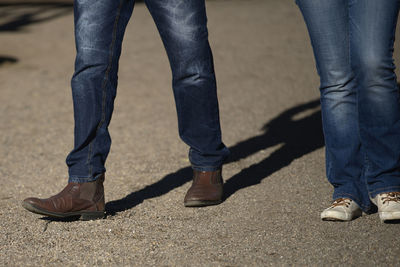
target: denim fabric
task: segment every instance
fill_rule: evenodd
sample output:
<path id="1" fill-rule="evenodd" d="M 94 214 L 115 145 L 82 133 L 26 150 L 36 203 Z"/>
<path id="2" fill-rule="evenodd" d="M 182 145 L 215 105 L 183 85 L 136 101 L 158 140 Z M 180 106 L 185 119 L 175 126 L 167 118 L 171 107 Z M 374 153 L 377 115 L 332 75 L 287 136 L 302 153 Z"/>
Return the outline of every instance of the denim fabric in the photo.
<path id="1" fill-rule="evenodd" d="M 71 82 L 74 107 L 75 130 L 74 148 L 68 156 L 66 161 L 69 168 L 69 182 L 86 182 L 94 180 L 105 171 L 104 165 L 110 149 L 111 141 L 108 129 L 112 114 L 114 101 L 116 95 L 118 64 L 124 32 L 133 10 L 134 0 L 75 0 L 74 7 L 76 50 L 75 72 Z M 173 76 L 173 88 L 177 112 L 180 138 L 190 146 L 189 157 L 194 169 L 202 171 L 212 171 L 220 168 L 229 152 L 221 140 L 218 104 L 212 54 L 209 46 L 205 5 L 204 0 L 147 0 L 146 4 L 158 28 L 169 58 Z"/>
<path id="2" fill-rule="evenodd" d="M 321 107 L 326 148 L 326 168 L 328 180 L 334 187 L 333 198 L 348 197 L 355 200 L 366 212 L 372 207 L 370 198 L 382 192 L 399 191 L 400 187 L 400 117 L 399 94 L 393 62 L 393 50 L 395 30 L 399 8 L 399 0 L 297 0 L 308 28 L 320 78 Z"/>

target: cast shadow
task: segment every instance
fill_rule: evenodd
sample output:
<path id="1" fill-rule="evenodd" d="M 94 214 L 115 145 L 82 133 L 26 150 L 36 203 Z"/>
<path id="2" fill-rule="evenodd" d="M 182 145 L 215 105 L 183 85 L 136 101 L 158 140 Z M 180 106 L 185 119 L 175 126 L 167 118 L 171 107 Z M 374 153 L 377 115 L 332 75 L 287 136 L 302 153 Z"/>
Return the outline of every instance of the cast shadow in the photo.
<path id="1" fill-rule="evenodd" d="M 294 160 L 303 156 L 324 146 L 319 105 L 319 100 L 313 100 L 313 101 L 294 107 L 282 113 L 264 125 L 262 134 L 253 137 L 238 143 L 230 148 L 231 155 L 226 164 L 238 161 L 256 153 L 260 151 L 281 144 L 279 148 L 262 161 L 244 169 L 226 181 L 224 187 L 224 201 L 239 190 L 259 183 L 264 179 L 275 172 L 287 166 Z M 192 171 L 190 165 L 166 176 L 161 179 L 157 182 L 146 187 L 138 191 L 133 192 L 121 199 L 108 202 L 106 205 L 106 215 L 112 216 L 119 212 L 130 209 L 141 203 L 145 200 L 163 195 L 180 186 L 192 180 Z"/>
<path id="2" fill-rule="evenodd" d="M 25 1 L 16 0 L 14 1 L 0 1 L 0 32 L 16 32 L 23 31 L 28 25 L 49 21 L 68 14 L 72 11 L 73 1 L 62 1 L 58 0 L 52 1 Z M 7 56 L 5 57 L 0 57 L 0 67 L 5 63 L 16 63 L 18 60 L 12 57 Z"/>
<path id="3" fill-rule="evenodd" d="M 39 219 L 47 222 L 74 222 L 79 220 L 81 216 L 79 215 L 75 216 L 73 216 L 62 218 L 53 217 L 45 216 Z"/>
<path id="4" fill-rule="evenodd" d="M 400 224 L 400 220 L 389 220 L 391 221 L 386 221 L 385 224 Z"/>
<path id="5" fill-rule="evenodd" d="M 259 151 L 278 145 L 281 145 L 278 149 L 271 153 L 267 158 L 244 169 L 226 181 L 224 185 L 224 198 L 226 199 L 241 189 L 260 183 L 265 178 L 287 166 L 293 161 L 318 149 L 324 147 L 324 139 L 322 131 L 322 127 L 320 109 L 320 104 L 319 99 L 305 104 L 294 107 L 284 112 L 264 125 L 262 134 L 241 142 L 230 148 L 233 158 L 228 162 L 234 162 L 247 157 Z"/>
<path id="6" fill-rule="evenodd" d="M 27 26 L 33 24 L 44 22 L 69 14 L 72 10 L 73 3 L 70 1 L 11 1 L 4 2 L 4 1 L 0 3 L 0 15 L 3 19 L 0 25 L 0 32 L 14 32 L 23 30 Z"/>
<path id="7" fill-rule="evenodd" d="M 18 62 L 18 59 L 14 57 L 4 56 L 0 56 L 0 66 L 2 66 L 4 64 L 13 64 Z"/>

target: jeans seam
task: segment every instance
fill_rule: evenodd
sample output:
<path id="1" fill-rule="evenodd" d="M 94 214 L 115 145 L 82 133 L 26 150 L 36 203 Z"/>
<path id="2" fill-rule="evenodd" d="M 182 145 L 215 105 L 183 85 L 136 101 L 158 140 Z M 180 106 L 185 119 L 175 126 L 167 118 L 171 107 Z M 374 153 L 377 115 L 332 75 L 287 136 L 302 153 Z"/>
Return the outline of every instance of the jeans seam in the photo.
<path id="1" fill-rule="evenodd" d="M 370 162 L 368 157 L 362 146 L 362 152 L 364 157 L 363 170 L 363 174 L 362 172 L 363 177 L 362 177 L 364 181 L 365 185 L 365 189 L 369 192 L 369 186 L 367 179 L 367 174 L 370 168 Z M 367 194 L 370 195 L 369 193 Z M 360 142 L 361 144 L 361 141 Z"/>
<path id="2" fill-rule="evenodd" d="M 101 128 L 105 121 L 105 114 L 106 92 L 106 88 L 107 82 L 109 79 L 109 74 L 111 70 L 114 56 L 114 51 L 117 34 L 118 24 L 123 3 L 124 0 L 120 0 L 120 3 L 117 12 L 113 27 L 112 37 L 112 41 L 110 45 L 110 53 L 108 65 L 103 79 L 102 87 L 102 109 L 101 120 L 96 129 L 95 137 L 97 134 L 100 128 Z M 92 140 L 89 145 L 88 157 L 87 162 L 89 165 L 89 176 L 92 177 L 93 167 L 93 166 L 90 162 L 92 158 L 93 148 L 93 141 L 95 140 Z"/>
<path id="3" fill-rule="evenodd" d="M 378 188 L 370 192 L 370 195 L 375 193 L 375 192 L 383 190 L 383 191 L 386 190 L 390 190 L 388 189 L 393 190 L 399 188 L 400 190 L 400 186 L 386 186 L 388 187 L 384 187 Z"/>

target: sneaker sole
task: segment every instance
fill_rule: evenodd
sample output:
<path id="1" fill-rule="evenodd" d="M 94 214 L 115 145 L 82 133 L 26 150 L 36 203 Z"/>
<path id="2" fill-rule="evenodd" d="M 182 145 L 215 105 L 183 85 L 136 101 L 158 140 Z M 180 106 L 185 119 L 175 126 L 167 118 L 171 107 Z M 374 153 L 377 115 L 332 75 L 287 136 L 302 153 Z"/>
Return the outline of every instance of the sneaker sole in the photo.
<path id="1" fill-rule="evenodd" d="M 379 212 L 379 216 L 381 221 L 383 222 L 395 220 L 400 220 L 400 211 L 396 212 Z"/>
<path id="2" fill-rule="evenodd" d="M 103 219 L 105 216 L 105 212 L 99 211 L 94 212 L 88 211 L 80 211 L 74 212 L 60 213 L 47 211 L 37 207 L 29 203 L 23 202 L 22 201 L 22 206 L 29 211 L 38 214 L 48 216 L 54 218 L 64 218 L 77 217 L 77 219 L 84 221 L 100 219 Z"/>
<path id="3" fill-rule="evenodd" d="M 324 221 L 332 221 L 341 222 L 350 221 L 353 219 L 342 219 L 331 217 L 326 217 L 321 219 Z"/>
<path id="4" fill-rule="evenodd" d="M 329 214 L 323 215 L 321 213 L 321 219 L 324 221 L 342 221 L 340 222 L 350 221 L 362 216 L 362 212 L 355 212 L 352 217 L 349 214 L 345 215 L 339 212 L 335 212 L 331 211 L 329 212 L 325 212 Z"/>

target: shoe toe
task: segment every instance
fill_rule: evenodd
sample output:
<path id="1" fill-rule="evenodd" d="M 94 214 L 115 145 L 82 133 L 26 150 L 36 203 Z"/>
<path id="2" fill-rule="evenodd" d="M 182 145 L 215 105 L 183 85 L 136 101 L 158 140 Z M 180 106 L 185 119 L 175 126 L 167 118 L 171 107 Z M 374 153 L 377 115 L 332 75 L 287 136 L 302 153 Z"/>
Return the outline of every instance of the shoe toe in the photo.
<path id="1" fill-rule="evenodd" d="M 386 221 L 396 220 L 400 220 L 400 210 L 391 210 L 387 211 L 379 211 L 379 216 L 381 220 L 381 221 L 385 222 Z"/>
<path id="2" fill-rule="evenodd" d="M 28 198 L 24 199 L 22 203 L 33 204 L 37 204 L 41 201 L 37 198 L 29 197 L 31 198 Z"/>
<path id="3" fill-rule="evenodd" d="M 347 221 L 352 219 L 350 215 L 345 211 L 343 209 L 337 208 L 332 209 L 328 208 L 321 213 L 321 218 L 322 220 L 339 221 Z"/>
<path id="4" fill-rule="evenodd" d="M 31 212 L 33 208 L 36 207 L 40 206 L 40 201 L 41 203 L 40 199 L 31 197 L 29 198 L 27 198 L 22 201 L 22 205 L 24 208 L 30 210 Z"/>
<path id="5" fill-rule="evenodd" d="M 222 202 L 222 187 L 219 189 L 212 188 L 208 187 L 199 186 L 192 188 L 187 192 L 187 193 L 184 199 L 184 205 L 187 207 L 196 207 L 213 205 L 218 204 Z"/>

